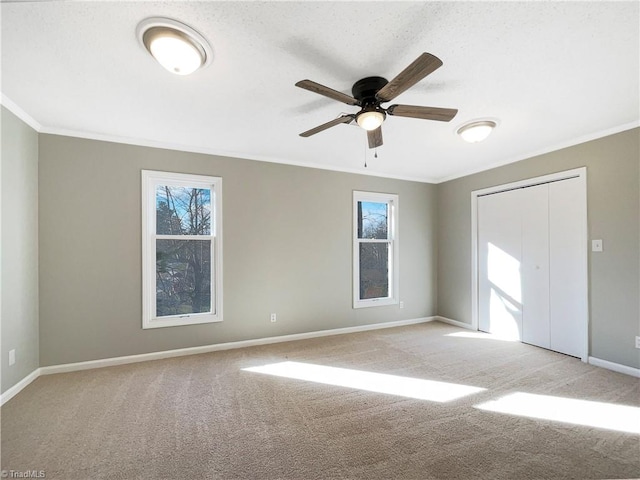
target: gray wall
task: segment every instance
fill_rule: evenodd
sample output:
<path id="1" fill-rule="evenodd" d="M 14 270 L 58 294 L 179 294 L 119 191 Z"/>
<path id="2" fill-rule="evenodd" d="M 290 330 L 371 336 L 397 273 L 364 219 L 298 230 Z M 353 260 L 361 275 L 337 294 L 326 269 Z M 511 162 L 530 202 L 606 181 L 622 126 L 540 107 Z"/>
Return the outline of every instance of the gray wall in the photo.
<path id="1" fill-rule="evenodd" d="M 40 359 L 43 366 L 248 339 L 424 317 L 436 314 L 436 187 L 432 185 L 276 164 L 40 134 Z M 223 323 L 141 330 L 141 258 L 140 169 L 146 169 L 223 176 L 224 281 L 223 286 L 224 318 Z M 376 191 L 400 194 L 400 297 L 406 308 L 392 306 L 352 309 L 352 190 Z M 276 324 L 269 321 L 271 311 L 279 314 Z"/>
<path id="2" fill-rule="evenodd" d="M 637 368 L 640 367 L 640 350 L 634 349 L 634 337 L 640 334 L 640 237 L 640 128 L 628 131 L 437 185 L 439 207 L 438 232 L 438 315 L 471 324 L 471 191 L 492 186 L 583 166 L 587 166 L 587 180 L 589 239 L 604 239 L 604 253 L 589 253 L 590 329 L 590 356 Z"/>
<path id="3" fill-rule="evenodd" d="M 39 134 L 2 108 L 2 392 L 41 366 L 248 339 L 438 315 L 471 323 L 470 264 L 470 191 L 584 165 L 588 167 L 589 237 L 605 239 L 605 252 L 589 256 L 591 356 L 639 368 L 640 354 L 633 346 L 633 336 L 640 334 L 640 129 L 625 132 L 435 186 L 424 184 L 260 162 Z M 222 176 L 224 180 L 224 323 L 141 330 L 140 169 L 151 169 Z M 400 194 L 400 295 L 406 309 L 393 306 L 353 310 L 351 306 L 351 196 L 354 189 Z M 8 349 L 17 348 L 17 365 L 8 368 Z M 269 313 L 278 313 L 278 323 L 269 323 Z"/>
<path id="4" fill-rule="evenodd" d="M 38 306 L 38 134 L 2 106 L 1 115 L 1 255 L 1 392 L 5 391 L 39 367 Z M 8 363 L 8 351 L 16 349 L 16 363 L 11 367 Z"/>

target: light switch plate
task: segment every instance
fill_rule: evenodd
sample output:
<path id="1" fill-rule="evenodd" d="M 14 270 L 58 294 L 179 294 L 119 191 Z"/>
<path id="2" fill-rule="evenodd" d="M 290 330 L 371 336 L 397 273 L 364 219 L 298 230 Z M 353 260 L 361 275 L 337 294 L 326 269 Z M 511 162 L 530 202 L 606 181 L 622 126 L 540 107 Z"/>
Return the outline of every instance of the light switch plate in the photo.
<path id="1" fill-rule="evenodd" d="M 602 252 L 603 250 L 603 240 L 599 239 L 595 240 L 592 240 L 592 251 L 595 252 Z"/>

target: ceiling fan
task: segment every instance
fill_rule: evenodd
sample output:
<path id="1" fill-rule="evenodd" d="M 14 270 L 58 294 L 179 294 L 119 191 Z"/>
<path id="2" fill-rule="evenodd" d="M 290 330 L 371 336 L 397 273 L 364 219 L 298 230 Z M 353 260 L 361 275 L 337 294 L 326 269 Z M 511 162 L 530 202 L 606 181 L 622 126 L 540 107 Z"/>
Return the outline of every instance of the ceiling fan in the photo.
<path id="1" fill-rule="evenodd" d="M 363 78 L 355 83 L 352 88 L 353 97 L 310 80 L 297 81 L 296 86 L 347 104 L 361 107 L 360 111 L 354 114 L 344 114 L 335 119 L 299 134 L 303 137 L 308 137 L 337 125 L 350 123 L 354 120 L 367 132 L 369 148 L 375 148 L 383 144 L 381 126 L 387 115 L 407 117 L 448 122 L 454 118 L 458 109 L 404 105 L 395 104 L 383 109 L 381 104 L 392 100 L 444 64 L 437 56 L 424 52 L 391 81 L 376 76 Z"/>

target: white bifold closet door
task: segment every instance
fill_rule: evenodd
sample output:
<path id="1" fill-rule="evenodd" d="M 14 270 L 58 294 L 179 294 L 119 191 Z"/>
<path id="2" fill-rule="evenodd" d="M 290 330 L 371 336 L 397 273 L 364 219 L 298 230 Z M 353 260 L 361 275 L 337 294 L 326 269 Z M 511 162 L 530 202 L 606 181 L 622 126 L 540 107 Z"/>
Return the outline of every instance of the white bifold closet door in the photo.
<path id="1" fill-rule="evenodd" d="M 479 261 L 478 270 L 479 274 L 478 293 L 479 329 L 509 339 L 522 339 L 522 299 L 521 276 L 522 248 L 521 215 L 521 190 L 513 190 L 502 193 L 478 197 L 478 253 Z"/>
<path id="2" fill-rule="evenodd" d="M 550 349 L 574 356 L 580 356 L 582 346 L 586 344 L 587 328 L 587 289 L 586 285 L 587 271 L 583 257 L 586 246 L 585 230 L 587 212 L 581 185 L 578 178 L 575 178 L 549 184 L 549 208 L 550 249 Z"/>
<path id="3" fill-rule="evenodd" d="M 571 355 L 580 357 L 584 338 L 585 303 L 584 272 L 582 261 L 582 233 L 585 204 L 581 202 L 579 179 L 573 178 L 478 197 L 478 301 L 479 329 L 506 338 L 518 340 Z"/>
<path id="4" fill-rule="evenodd" d="M 549 236 L 549 183 L 521 189 L 519 194 L 521 199 L 522 265 L 521 269 L 523 296 L 523 307 L 526 317 L 523 325 L 521 341 L 546 348 L 550 348 L 550 268 L 549 255 L 550 251 Z"/>

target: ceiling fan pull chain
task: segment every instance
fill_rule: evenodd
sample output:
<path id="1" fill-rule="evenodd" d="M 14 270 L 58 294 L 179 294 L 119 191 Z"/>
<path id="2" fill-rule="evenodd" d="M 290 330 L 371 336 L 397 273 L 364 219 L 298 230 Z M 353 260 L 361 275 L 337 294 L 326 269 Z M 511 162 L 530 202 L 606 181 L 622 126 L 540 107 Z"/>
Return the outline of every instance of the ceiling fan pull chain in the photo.
<path id="1" fill-rule="evenodd" d="M 365 143 L 364 154 L 364 168 L 367 168 L 367 147 Z"/>

